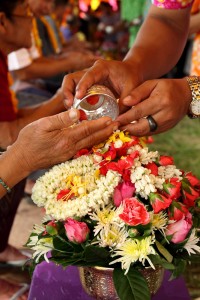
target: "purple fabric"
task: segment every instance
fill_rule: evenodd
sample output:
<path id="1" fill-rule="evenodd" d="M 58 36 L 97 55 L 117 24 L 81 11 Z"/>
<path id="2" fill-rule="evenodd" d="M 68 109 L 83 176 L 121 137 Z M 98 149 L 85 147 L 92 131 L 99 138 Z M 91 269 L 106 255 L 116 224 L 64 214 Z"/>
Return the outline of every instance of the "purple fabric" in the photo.
<path id="1" fill-rule="evenodd" d="M 57 299 L 62 300 L 90 300 L 94 299 L 86 294 L 83 289 L 79 279 L 78 268 L 71 266 L 64 270 L 61 266 L 57 266 L 51 262 L 49 263 L 43 262 L 37 266 L 34 272 L 31 285 L 29 296 L 28 300 L 53 300 Z M 157 294 L 151 300 L 167 300 L 171 299 L 176 300 L 191 300 L 189 295 L 183 279 L 181 278 L 172 281 L 168 281 L 170 274 L 166 271 L 163 283 Z"/>

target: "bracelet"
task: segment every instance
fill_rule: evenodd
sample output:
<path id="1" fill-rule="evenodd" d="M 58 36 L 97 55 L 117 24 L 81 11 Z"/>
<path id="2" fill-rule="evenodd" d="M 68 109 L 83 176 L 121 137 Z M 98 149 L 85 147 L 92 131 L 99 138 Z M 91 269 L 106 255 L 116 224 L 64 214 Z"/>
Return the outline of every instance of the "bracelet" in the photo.
<path id="1" fill-rule="evenodd" d="M 0 178 L 0 183 L 6 190 L 8 194 L 9 192 L 10 194 L 11 190 L 7 184 Z"/>

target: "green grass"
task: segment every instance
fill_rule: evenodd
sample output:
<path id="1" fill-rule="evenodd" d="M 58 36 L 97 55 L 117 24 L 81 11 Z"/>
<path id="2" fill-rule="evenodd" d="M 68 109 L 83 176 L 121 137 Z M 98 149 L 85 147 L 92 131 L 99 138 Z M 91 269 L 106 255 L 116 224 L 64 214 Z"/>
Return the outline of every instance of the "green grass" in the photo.
<path id="1" fill-rule="evenodd" d="M 149 149 L 154 150 L 159 150 L 160 154 L 173 156 L 175 165 L 180 169 L 182 169 L 185 171 L 190 171 L 200 179 L 200 119 L 194 119 L 192 120 L 187 117 L 185 117 L 177 126 L 167 132 L 152 136 L 154 139 L 154 143 L 149 145 Z"/>

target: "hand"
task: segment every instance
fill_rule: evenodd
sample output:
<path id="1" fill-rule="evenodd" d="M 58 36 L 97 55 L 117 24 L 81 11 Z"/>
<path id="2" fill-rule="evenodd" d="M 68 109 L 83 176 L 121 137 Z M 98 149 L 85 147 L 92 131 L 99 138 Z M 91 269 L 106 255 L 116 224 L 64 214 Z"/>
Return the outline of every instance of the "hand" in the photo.
<path id="1" fill-rule="evenodd" d="M 168 130 L 173 127 L 187 114 L 192 96 L 187 82 L 185 78 L 181 79 L 166 79 L 150 80 L 145 82 L 132 91 L 127 97 L 123 99 L 123 104 L 129 106 L 130 108 L 127 112 L 121 115 L 116 119 L 121 125 L 120 130 L 126 129 L 132 134 L 137 136 L 152 135 L 153 133 L 160 133 Z M 148 122 L 144 117 L 151 115 L 155 120 L 158 126 L 157 130 L 152 133 L 150 130 Z"/>
<path id="2" fill-rule="evenodd" d="M 26 170 L 28 173 L 43 168 L 47 168 L 55 164 L 60 163 L 69 159 L 79 150 L 83 148 L 92 146 L 108 138 L 117 127 L 118 123 L 112 121 L 108 116 L 94 121 L 88 121 L 73 125 L 79 118 L 79 111 L 74 109 L 71 110 L 49 117 L 43 118 L 30 124 L 21 130 L 17 140 L 8 150 L 13 156 L 14 154 L 19 165 L 22 170 Z"/>
<path id="3" fill-rule="evenodd" d="M 70 107 L 73 103 L 74 96 L 80 100 L 85 95 L 88 88 L 95 84 L 101 84 L 106 86 L 112 90 L 117 98 L 120 98 L 120 112 L 127 109 L 121 105 L 121 100 L 129 94 L 132 89 L 142 82 L 142 79 L 138 76 L 139 73 L 136 67 L 134 68 L 126 62 L 114 61 L 108 61 L 101 59 L 96 61 L 92 67 L 86 71 L 79 72 L 73 73 L 66 75 L 63 81 L 62 88 L 66 99 L 65 102 L 66 106 Z"/>

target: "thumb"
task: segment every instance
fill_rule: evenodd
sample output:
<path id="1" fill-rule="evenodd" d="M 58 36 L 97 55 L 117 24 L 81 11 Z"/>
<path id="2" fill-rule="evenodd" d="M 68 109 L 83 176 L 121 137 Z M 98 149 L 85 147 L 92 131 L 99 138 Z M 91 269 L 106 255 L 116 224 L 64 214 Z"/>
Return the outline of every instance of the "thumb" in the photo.
<path id="1" fill-rule="evenodd" d="M 65 129 L 70 126 L 72 125 L 79 120 L 80 114 L 78 110 L 73 108 L 72 109 L 50 117 L 48 117 L 45 119 L 49 122 L 46 122 L 46 129 L 47 131 L 51 131 Z"/>

